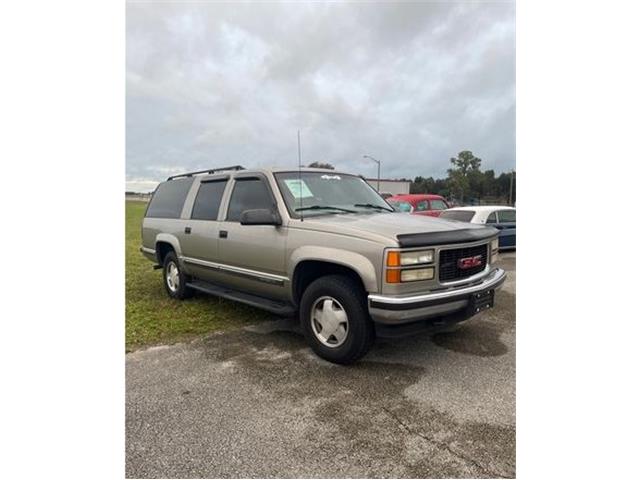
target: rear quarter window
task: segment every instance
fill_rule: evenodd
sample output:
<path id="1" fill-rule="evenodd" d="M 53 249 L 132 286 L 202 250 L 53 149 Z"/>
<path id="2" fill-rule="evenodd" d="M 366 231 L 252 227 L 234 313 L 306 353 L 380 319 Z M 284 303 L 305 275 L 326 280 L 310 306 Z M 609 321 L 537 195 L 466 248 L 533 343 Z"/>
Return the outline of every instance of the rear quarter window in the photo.
<path id="1" fill-rule="evenodd" d="M 146 217 L 157 218 L 179 218 L 181 214 L 185 200 L 193 182 L 193 178 L 183 178 L 164 182 L 159 185 L 153 195 L 146 213 Z"/>
<path id="2" fill-rule="evenodd" d="M 498 212 L 499 221 L 502 223 L 515 223 L 516 221 L 516 211 L 514 210 L 502 210 Z"/>
<path id="3" fill-rule="evenodd" d="M 449 211 L 445 210 L 440 214 L 440 218 L 465 222 L 470 222 L 475 214 L 475 211 Z"/>
<path id="4" fill-rule="evenodd" d="M 446 210 L 448 207 L 446 203 L 443 200 L 437 199 L 433 200 L 430 200 L 431 209 L 434 210 Z"/>

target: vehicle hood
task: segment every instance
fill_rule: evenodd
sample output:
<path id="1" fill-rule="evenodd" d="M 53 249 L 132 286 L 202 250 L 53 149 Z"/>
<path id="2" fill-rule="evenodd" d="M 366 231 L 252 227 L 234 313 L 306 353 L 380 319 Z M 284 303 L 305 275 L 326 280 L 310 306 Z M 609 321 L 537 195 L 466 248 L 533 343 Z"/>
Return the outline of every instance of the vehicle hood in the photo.
<path id="1" fill-rule="evenodd" d="M 436 237 L 449 232 L 476 231 L 487 237 L 498 232 L 494 229 L 480 225 L 428 216 L 419 216 L 406 213 L 384 213 L 360 214 L 355 215 L 347 214 L 327 215 L 305 218 L 299 227 L 307 229 L 368 238 L 375 241 L 383 239 L 397 243 L 400 238 L 417 234 L 436 234 Z"/>

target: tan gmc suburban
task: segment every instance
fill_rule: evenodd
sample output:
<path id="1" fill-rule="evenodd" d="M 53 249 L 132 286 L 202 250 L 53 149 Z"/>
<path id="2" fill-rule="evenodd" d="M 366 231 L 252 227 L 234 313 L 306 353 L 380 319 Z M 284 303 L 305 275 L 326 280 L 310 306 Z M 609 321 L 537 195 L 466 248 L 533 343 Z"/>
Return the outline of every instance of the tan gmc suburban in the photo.
<path id="1" fill-rule="evenodd" d="M 438 332 L 493 306 L 495 292 L 505 280 L 505 271 L 494 266 L 498 252 L 497 230 L 488 227 L 429 217 L 420 217 L 397 212 L 360 176 L 323 169 L 251 169 L 235 166 L 173 176 L 158 186 L 147 208 L 142 228 L 142 253 L 162 269 L 166 291 L 172 298 L 185 299 L 196 290 L 252 305 L 283 316 L 297 316 L 308 343 L 319 356 L 332 362 L 346 364 L 356 361 L 368 351 L 376 336 L 395 336 L 427 330 Z"/>

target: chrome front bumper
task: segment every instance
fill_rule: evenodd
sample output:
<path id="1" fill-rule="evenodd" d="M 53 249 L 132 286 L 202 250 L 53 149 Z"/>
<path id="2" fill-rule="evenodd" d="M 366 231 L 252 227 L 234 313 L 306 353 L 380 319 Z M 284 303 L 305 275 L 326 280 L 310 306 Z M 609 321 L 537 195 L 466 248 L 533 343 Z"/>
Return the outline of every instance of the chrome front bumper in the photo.
<path id="1" fill-rule="evenodd" d="M 506 274 L 503 269 L 497 268 L 489 273 L 480 281 L 455 288 L 435 291 L 417 295 L 401 296 L 389 296 L 374 294 L 368 295 L 368 306 L 370 315 L 375 322 L 394 325 L 412 322 L 440 316 L 463 310 L 468 306 L 472 295 L 478 295 L 500 288 L 506 279 Z M 470 316 L 477 312 L 469 312 Z"/>

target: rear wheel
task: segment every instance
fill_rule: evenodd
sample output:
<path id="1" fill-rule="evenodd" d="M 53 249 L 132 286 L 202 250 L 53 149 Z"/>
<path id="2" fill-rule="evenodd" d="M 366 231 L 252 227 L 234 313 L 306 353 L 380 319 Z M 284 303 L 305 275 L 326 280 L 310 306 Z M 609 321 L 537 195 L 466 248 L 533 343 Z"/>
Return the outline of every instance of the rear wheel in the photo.
<path id="1" fill-rule="evenodd" d="M 168 252 L 164 259 L 163 266 L 163 276 L 165 288 L 170 297 L 178 299 L 185 299 L 191 297 L 193 294 L 193 290 L 186 285 L 188 278 L 183 271 L 174 252 Z"/>
<path id="2" fill-rule="evenodd" d="M 359 284 L 347 276 L 339 275 L 330 275 L 318 279 L 311 283 L 303 294 L 300 304 L 300 321 L 307 341 L 316 354 L 332 363 L 345 364 L 353 363 L 367 353 L 371 346 L 375 337 L 373 325 L 368 313 L 365 301 L 366 293 Z"/>

